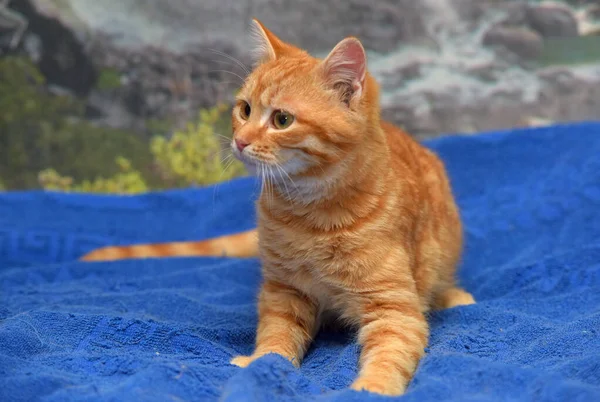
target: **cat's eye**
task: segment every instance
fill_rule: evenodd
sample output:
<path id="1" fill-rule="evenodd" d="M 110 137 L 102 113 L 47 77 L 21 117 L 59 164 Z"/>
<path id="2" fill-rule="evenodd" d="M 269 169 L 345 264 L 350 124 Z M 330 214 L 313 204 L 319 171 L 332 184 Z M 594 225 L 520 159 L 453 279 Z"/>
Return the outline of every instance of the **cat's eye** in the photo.
<path id="1" fill-rule="evenodd" d="M 247 120 L 249 117 L 251 113 L 251 107 L 248 102 L 243 101 L 240 107 L 240 117 L 245 120 Z"/>
<path id="2" fill-rule="evenodd" d="M 278 129 L 284 129 L 288 127 L 292 124 L 294 120 L 294 116 L 284 111 L 276 111 L 273 115 L 273 125 Z"/>

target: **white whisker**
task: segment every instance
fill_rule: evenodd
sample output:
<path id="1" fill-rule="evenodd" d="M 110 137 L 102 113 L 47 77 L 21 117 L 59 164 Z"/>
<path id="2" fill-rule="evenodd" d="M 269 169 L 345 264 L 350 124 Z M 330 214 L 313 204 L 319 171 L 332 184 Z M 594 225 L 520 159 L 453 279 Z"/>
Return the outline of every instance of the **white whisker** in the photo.
<path id="1" fill-rule="evenodd" d="M 263 190 L 264 196 L 267 202 L 267 205 L 270 209 L 270 206 L 268 194 L 269 194 L 268 189 L 267 177 L 266 170 L 266 166 L 262 163 L 259 164 L 259 165 L 261 169 L 261 174 L 263 186 Z"/>
<path id="2" fill-rule="evenodd" d="M 220 90 L 226 85 L 235 85 L 237 88 L 240 85 L 238 81 L 230 80 L 220 80 L 215 82 L 215 85 L 216 83 L 218 89 Z"/>
<path id="3" fill-rule="evenodd" d="M 247 74 L 251 73 L 250 72 L 249 68 L 243 64 L 240 60 L 224 52 L 220 51 L 216 49 L 208 48 L 208 50 L 212 52 L 227 58 L 235 63 Z"/>
<path id="4" fill-rule="evenodd" d="M 270 176 L 269 167 L 266 165 L 264 165 L 265 169 L 266 189 L 268 207 L 269 207 L 270 210 L 272 207 L 272 190 Z"/>
<path id="5" fill-rule="evenodd" d="M 277 163 L 275 163 L 275 166 L 278 170 L 280 177 L 281 175 L 282 182 L 286 191 L 288 199 L 290 202 L 293 198 L 291 193 L 290 192 L 286 182 L 286 177 L 283 176 L 285 175 L 294 186 L 297 193 L 298 190 L 296 185 L 291 178 L 287 172 Z"/>
<path id="6" fill-rule="evenodd" d="M 213 192 L 213 211 L 214 213 L 215 201 L 219 186 L 222 182 L 222 178 L 229 168 L 235 163 L 236 159 L 232 153 L 227 153 L 221 160 L 221 165 L 225 164 L 221 171 L 217 182 L 215 185 Z M 230 151 L 229 149 L 225 149 L 220 152 L 226 151 Z"/>
<path id="7" fill-rule="evenodd" d="M 218 151 L 219 155 L 222 156 L 221 162 L 223 162 L 227 159 L 234 156 L 233 155 L 231 152 L 231 149 L 227 148 L 225 148 Z"/>
<path id="8" fill-rule="evenodd" d="M 296 184 L 285 170 L 280 164 L 276 162 L 275 164 L 287 177 L 294 186 L 295 187 L 297 188 L 297 186 Z"/>
<path id="9" fill-rule="evenodd" d="M 281 178 L 282 183 L 285 189 L 288 200 L 291 200 L 291 195 L 287 186 L 287 184 L 284 177 L 281 172 L 281 168 L 277 165 L 275 165 L 278 170 L 279 175 Z"/>
<path id="10" fill-rule="evenodd" d="M 239 78 L 243 84 L 245 81 L 245 79 L 239 75 L 233 72 L 226 70 L 211 70 L 208 72 L 221 72 L 230 74 L 235 76 Z"/>
<path id="11" fill-rule="evenodd" d="M 228 142 L 231 141 L 231 138 L 221 134 L 217 133 L 215 133 L 217 136 L 222 138 L 228 141 Z"/>
<path id="12" fill-rule="evenodd" d="M 220 177 L 221 178 L 224 173 L 234 164 L 236 160 L 235 158 L 230 158 L 232 159 L 228 159 L 225 166 L 222 171 Z"/>
<path id="13" fill-rule="evenodd" d="M 226 60 L 218 60 L 212 59 L 210 60 L 214 63 L 228 67 L 237 67 L 237 65 L 230 62 Z M 249 73 L 244 70 L 244 73 L 247 74 Z"/>
<path id="14" fill-rule="evenodd" d="M 325 174 L 325 171 L 322 166 L 322 164 L 323 163 L 317 162 L 317 166 L 321 169 L 324 174 Z"/>
<path id="15" fill-rule="evenodd" d="M 272 206 L 273 204 L 273 196 L 274 192 L 273 183 L 273 171 L 271 167 L 271 165 L 266 165 L 267 167 L 267 179 L 269 183 L 269 199 Z"/>
<path id="16" fill-rule="evenodd" d="M 341 153 L 343 153 L 342 149 L 337 146 L 338 145 L 332 144 L 331 143 L 328 145 L 334 148 Z"/>
<path id="17" fill-rule="evenodd" d="M 261 164 L 263 174 L 264 188 L 265 196 L 268 208 L 271 209 L 273 201 L 273 193 L 272 172 L 270 166 L 266 164 L 261 162 L 260 166 Z"/>
<path id="18" fill-rule="evenodd" d="M 260 183 L 261 181 L 261 197 L 263 196 L 264 192 L 265 184 L 264 169 L 262 163 L 259 163 L 258 166 L 258 171 L 261 178 Z"/>

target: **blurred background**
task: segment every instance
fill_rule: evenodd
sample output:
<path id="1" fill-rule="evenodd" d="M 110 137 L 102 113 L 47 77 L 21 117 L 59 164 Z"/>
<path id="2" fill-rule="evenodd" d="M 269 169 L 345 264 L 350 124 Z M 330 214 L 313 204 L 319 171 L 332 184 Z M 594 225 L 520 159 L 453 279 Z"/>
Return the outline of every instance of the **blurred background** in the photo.
<path id="1" fill-rule="evenodd" d="M 600 0 L 530 1 L 502 0 L 53 0 L 0 0 L 0 190 L 43 189 L 95 192 L 130 193 L 169 188 L 206 185 L 246 174 L 241 165 L 229 157 L 228 143 L 231 136 L 229 109 L 235 92 L 251 64 L 248 35 L 251 18 L 256 17 L 281 38 L 302 47 L 317 56 L 324 56 L 343 36 L 358 35 L 369 52 L 370 69 L 382 86 L 383 117 L 401 126 L 420 140 L 459 133 L 475 135 L 483 131 L 585 120 L 600 120 Z"/>

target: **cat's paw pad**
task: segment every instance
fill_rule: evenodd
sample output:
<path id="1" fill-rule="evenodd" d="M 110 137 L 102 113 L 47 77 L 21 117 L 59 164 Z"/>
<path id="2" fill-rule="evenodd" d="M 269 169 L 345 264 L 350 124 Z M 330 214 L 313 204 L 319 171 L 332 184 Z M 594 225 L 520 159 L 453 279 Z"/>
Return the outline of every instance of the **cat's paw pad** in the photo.
<path id="1" fill-rule="evenodd" d="M 247 367 L 254 359 L 252 356 L 238 356 L 231 359 L 230 364 L 243 368 Z"/>

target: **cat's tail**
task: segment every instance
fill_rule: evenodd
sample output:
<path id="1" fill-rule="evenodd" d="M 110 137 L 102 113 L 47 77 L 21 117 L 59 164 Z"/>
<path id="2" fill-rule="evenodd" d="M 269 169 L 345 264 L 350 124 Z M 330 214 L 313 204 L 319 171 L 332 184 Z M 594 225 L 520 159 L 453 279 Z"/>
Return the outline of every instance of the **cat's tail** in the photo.
<path id="1" fill-rule="evenodd" d="M 82 261 L 104 261 L 143 258 L 172 257 L 212 256 L 243 257 L 254 257 L 258 255 L 258 237 L 256 229 L 230 235 L 223 236 L 201 241 L 158 243 L 140 244 L 125 246 L 113 246 L 103 247 L 92 251 L 81 258 Z"/>

